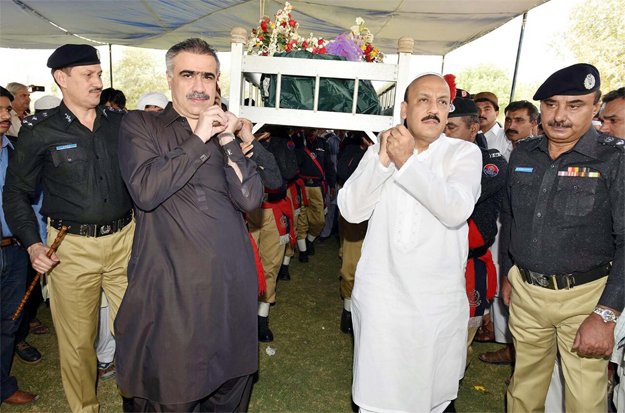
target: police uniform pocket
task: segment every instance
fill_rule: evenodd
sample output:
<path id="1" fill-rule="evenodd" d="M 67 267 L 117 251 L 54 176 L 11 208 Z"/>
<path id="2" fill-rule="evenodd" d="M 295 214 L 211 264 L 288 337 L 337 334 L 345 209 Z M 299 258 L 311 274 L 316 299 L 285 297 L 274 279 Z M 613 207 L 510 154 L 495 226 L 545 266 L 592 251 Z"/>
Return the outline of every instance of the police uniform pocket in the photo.
<path id="1" fill-rule="evenodd" d="M 535 173 L 521 173 L 517 172 L 512 175 L 509 185 L 511 197 L 510 198 L 513 209 L 526 209 L 532 207 L 540 187 L 540 176 Z"/>
<path id="2" fill-rule="evenodd" d="M 86 179 L 88 170 L 88 156 L 86 150 L 80 147 L 72 147 L 74 148 L 62 149 L 56 149 L 51 152 L 51 156 L 52 162 L 56 169 L 57 176 L 63 179 L 82 182 Z"/>
<path id="3" fill-rule="evenodd" d="M 587 216 L 594 208 L 597 186 L 600 179 L 587 177 L 562 177 L 558 180 L 556 197 L 554 203 L 557 210 L 562 212 L 567 216 Z"/>

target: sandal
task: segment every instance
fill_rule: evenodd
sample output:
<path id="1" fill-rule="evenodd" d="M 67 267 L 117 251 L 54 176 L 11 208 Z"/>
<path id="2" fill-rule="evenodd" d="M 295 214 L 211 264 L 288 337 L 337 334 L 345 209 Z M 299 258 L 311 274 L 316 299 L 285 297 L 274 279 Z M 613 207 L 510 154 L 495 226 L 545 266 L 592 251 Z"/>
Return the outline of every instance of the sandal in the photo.
<path id="1" fill-rule="evenodd" d="M 29 324 L 29 332 L 36 335 L 44 335 L 49 333 L 50 331 L 48 327 L 44 325 L 41 321 L 35 318 Z"/>
<path id="2" fill-rule="evenodd" d="M 507 364 L 513 364 L 515 360 L 514 346 L 510 344 L 496 351 L 483 353 L 479 355 L 479 359 L 484 362 L 492 364 L 500 365 Z"/>

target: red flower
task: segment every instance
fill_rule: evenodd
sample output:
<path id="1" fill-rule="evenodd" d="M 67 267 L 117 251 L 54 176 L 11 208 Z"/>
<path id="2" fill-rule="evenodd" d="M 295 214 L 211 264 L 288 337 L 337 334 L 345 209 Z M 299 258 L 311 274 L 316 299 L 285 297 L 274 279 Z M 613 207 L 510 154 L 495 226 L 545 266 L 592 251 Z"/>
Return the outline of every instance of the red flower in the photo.
<path id="1" fill-rule="evenodd" d="M 320 45 L 320 46 L 324 44 L 324 40 L 323 39 L 319 39 L 318 41 L 318 45 Z"/>
<path id="2" fill-rule="evenodd" d="M 264 39 L 265 38 L 261 35 L 259 35 L 258 38 L 258 40 L 262 42 Z"/>
<path id="3" fill-rule="evenodd" d="M 261 27 L 262 31 L 266 32 L 268 27 L 268 22 L 267 20 L 263 20 L 260 24 L 260 29 Z"/>
<path id="4" fill-rule="evenodd" d="M 302 48 L 306 49 L 307 47 L 308 49 L 308 43 L 307 41 L 303 41 L 302 44 Z"/>
<path id="5" fill-rule="evenodd" d="M 289 23 L 290 27 L 295 27 L 297 23 L 296 22 L 296 21 L 291 19 L 290 21 L 289 19 Z"/>
<path id="6" fill-rule="evenodd" d="M 283 21 L 280 23 L 281 27 L 286 27 L 287 23 L 284 21 Z"/>

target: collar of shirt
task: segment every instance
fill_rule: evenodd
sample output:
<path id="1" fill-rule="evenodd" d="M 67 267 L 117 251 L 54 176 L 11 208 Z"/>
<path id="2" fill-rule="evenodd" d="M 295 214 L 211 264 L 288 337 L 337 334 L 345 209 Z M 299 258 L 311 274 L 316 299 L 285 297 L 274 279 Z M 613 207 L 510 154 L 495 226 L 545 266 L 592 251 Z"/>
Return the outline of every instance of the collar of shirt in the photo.
<path id="1" fill-rule="evenodd" d="M 2 147 L 3 151 L 7 146 L 10 146 L 12 150 L 14 148 L 13 144 L 11 142 L 5 134 L 3 134 L 2 137 Z"/>
<path id="2" fill-rule="evenodd" d="M 497 121 L 496 121 L 494 125 L 486 132 L 483 132 L 484 135 L 488 137 L 491 136 L 498 136 L 502 130 L 502 128 Z"/>
<path id="3" fill-rule="evenodd" d="M 165 126 L 169 126 L 174 122 L 179 119 L 182 118 L 186 119 L 177 112 L 173 107 L 173 106 L 172 102 L 169 102 L 165 109 L 161 112 L 155 115 L 157 116 L 161 116 Z"/>
<path id="4" fill-rule="evenodd" d="M 64 121 L 66 131 L 77 118 L 69 108 L 65 104 L 63 100 L 58 108 L 59 113 Z M 93 131 L 95 132 L 98 128 L 100 124 L 102 119 L 108 120 L 108 115 L 103 107 L 99 106 L 95 107 L 96 113 L 96 118 L 94 124 Z M 36 120 L 35 117 L 31 119 Z"/>
<path id="5" fill-rule="evenodd" d="M 594 127 L 590 126 L 586 133 L 582 136 L 571 150 L 566 153 L 573 151 L 594 159 L 599 159 L 596 151 L 598 146 L 597 141 L 599 134 Z M 536 139 L 536 142 L 530 142 L 535 146 L 529 150 L 537 149 L 549 154 L 548 145 L 548 138 L 544 134 L 540 138 Z"/>

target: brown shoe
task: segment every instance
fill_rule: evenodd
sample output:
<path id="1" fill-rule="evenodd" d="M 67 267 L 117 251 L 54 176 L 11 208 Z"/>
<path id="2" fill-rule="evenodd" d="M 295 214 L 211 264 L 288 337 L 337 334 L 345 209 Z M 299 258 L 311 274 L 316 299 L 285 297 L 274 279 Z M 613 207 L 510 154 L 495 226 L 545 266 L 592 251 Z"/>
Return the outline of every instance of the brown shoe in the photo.
<path id="1" fill-rule="evenodd" d="M 513 364 L 515 360 L 515 353 L 513 344 L 507 344 L 506 346 L 496 351 L 483 353 L 479 355 L 479 359 L 484 362 L 492 364 Z"/>
<path id="2" fill-rule="evenodd" d="M 495 340 L 494 325 L 489 316 L 488 318 L 484 317 L 482 324 L 478 329 L 473 341 L 480 342 L 492 342 Z"/>
<path id="3" fill-rule="evenodd" d="M 39 397 L 39 396 L 31 393 L 20 390 L 18 390 L 7 398 L 3 402 L 12 405 L 24 405 L 36 401 Z"/>

